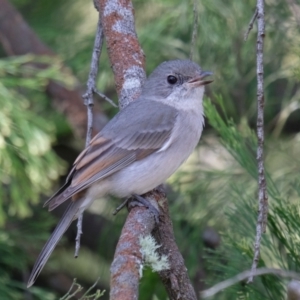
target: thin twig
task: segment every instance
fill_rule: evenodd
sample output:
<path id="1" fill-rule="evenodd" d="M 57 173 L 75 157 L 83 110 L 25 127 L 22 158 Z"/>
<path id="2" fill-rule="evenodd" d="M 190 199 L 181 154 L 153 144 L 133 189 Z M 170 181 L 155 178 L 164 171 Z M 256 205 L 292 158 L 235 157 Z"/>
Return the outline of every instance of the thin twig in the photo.
<path id="1" fill-rule="evenodd" d="M 66 295 L 65 295 L 61 298 L 59 299 L 61 300 L 65 300 L 70 294 L 74 286 L 77 285 L 77 280 L 78 279 L 74 278 L 71 286 L 68 291 Z"/>
<path id="2" fill-rule="evenodd" d="M 194 18 L 193 28 L 192 37 L 191 45 L 190 56 L 190 60 L 193 60 L 193 56 L 195 45 L 197 40 L 198 28 L 199 13 L 198 11 L 197 0 L 194 0 L 193 10 Z"/>
<path id="3" fill-rule="evenodd" d="M 88 119 L 87 129 L 86 144 L 86 148 L 89 144 L 92 136 L 93 122 L 93 109 L 94 103 L 93 98 L 93 94 L 96 89 L 96 82 L 98 71 L 99 61 L 102 49 L 103 41 L 103 34 L 102 25 L 100 19 L 98 20 L 97 29 L 92 56 L 91 66 L 90 67 L 90 71 L 87 83 L 87 91 L 83 96 L 85 103 L 87 107 Z"/>
<path id="4" fill-rule="evenodd" d="M 81 298 L 84 299 L 84 297 L 88 295 L 88 294 L 92 289 L 96 287 L 100 279 L 100 277 L 98 277 L 94 284 L 87 290 Z"/>
<path id="5" fill-rule="evenodd" d="M 75 252 L 74 257 L 77 258 L 79 254 L 80 244 L 80 240 L 82 232 L 82 225 L 83 213 L 82 213 L 78 216 L 77 225 L 77 232 L 75 242 L 76 240 L 75 248 Z"/>
<path id="6" fill-rule="evenodd" d="M 77 290 L 73 291 L 75 292 L 71 294 L 64 300 L 69 300 L 73 298 L 75 296 L 84 289 L 83 288 L 81 285 L 77 284 L 76 283 L 77 287 Z"/>
<path id="7" fill-rule="evenodd" d="M 83 287 L 79 284 L 77 282 L 76 277 L 73 281 L 73 282 L 69 290 L 66 295 L 65 295 L 61 298 L 59 299 L 62 300 L 69 300 L 71 299 L 81 291 L 82 291 Z M 72 288 L 76 286 L 76 290 L 71 294 Z"/>
<path id="8" fill-rule="evenodd" d="M 253 270 L 248 270 L 241 273 L 231 278 L 221 282 L 208 289 L 201 292 L 201 299 L 211 297 L 221 291 L 237 283 L 246 279 L 250 276 L 258 276 L 268 274 L 276 275 L 282 277 L 286 278 L 290 278 L 300 280 L 300 274 L 292 271 L 287 271 L 279 269 L 259 268 L 261 269 L 256 269 L 253 273 Z"/>
<path id="9" fill-rule="evenodd" d="M 248 28 L 244 36 L 244 41 L 246 41 L 250 32 L 252 29 L 255 21 L 258 15 L 258 11 L 257 6 L 251 20 L 250 21 L 249 26 L 248 24 Z"/>
<path id="10" fill-rule="evenodd" d="M 112 106 L 117 107 L 119 107 L 113 102 L 114 101 L 107 97 L 107 96 L 96 89 L 93 89 L 93 92 L 97 94 L 102 98 L 111 104 Z"/>
<path id="11" fill-rule="evenodd" d="M 102 25 L 99 17 L 97 28 L 94 45 L 90 70 L 88 79 L 87 84 L 87 92 L 83 95 L 84 103 L 87 107 L 87 128 L 86 143 L 86 147 L 88 146 L 92 137 L 93 127 L 93 109 L 94 103 L 93 98 L 93 94 L 96 89 L 96 80 L 98 73 L 99 60 L 100 58 L 103 42 L 103 34 Z M 75 256 L 77 259 L 79 253 L 80 245 L 80 237 L 82 233 L 82 222 L 83 216 L 81 213 L 78 218 L 77 225 L 77 230 L 75 252 Z"/>
<path id="12" fill-rule="evenodd" d="M 268 209 L 268 198 L 266 186 L 266 182 L 264 166 L 264 96 L 264 77 L 263 54 L 263 49 L 265 33 L 264 8 L 264 0 L 257 0 L 257 9 L 258 13 L 257 20 L 258 24 L 257 45 L 257 137 L 258 141 L 257 150 L 258 178 L 258 192 L 259 208 L 256 229 L 256 233 L 254 249 L 254 256 L 251 270 L 253 271 L 248 280 L 250 284 L 253 280 L 253 274 L 254 274 L 258 264 L 260 253 L 260 248 L 262 235 L 266 230 L 267 219 Z"/>

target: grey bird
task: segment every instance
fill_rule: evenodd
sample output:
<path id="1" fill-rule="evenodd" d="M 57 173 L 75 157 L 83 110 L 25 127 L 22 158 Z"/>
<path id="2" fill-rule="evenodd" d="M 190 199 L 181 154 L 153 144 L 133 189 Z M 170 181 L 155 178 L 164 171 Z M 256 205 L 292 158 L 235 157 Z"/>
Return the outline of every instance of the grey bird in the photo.
<path id="1" fill-rule="evenodd" d="M 189 60 L 173 60 L 162 63 L 156 68 L 143 85 L 141 95 L 137 100 L 132 102 L 115 116 L 91 141 L 88 147 L 78 156 L 67 178 L 65 185 L 45 203 L 51 211 L 64 202 L 69 200 L 69 206 L 49 239 L 42 250 L 34 266 L 28 282 L 28 288 L 34 283 L 58 242 L 71 223 L 75 219 L 96 200 L 108 194 L 123 198 L 134 194 L 142 195 L 158 186 L 174 173 L 178 168 L 190 155 L 199 141 L 203 128 L 204 123 L 203 104 L 204 86 L 213 81 L 204 79 L 212 73 L 202 71 L 199 65 Z"/>

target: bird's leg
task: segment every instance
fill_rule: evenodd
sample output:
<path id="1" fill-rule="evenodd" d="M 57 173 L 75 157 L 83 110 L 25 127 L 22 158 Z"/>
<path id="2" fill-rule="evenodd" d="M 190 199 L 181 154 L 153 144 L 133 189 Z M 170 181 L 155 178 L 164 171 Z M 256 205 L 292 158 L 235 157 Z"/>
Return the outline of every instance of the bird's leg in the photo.
<path id="1" fill-rule="evenodd" d="M 130 197 L 126 198 L 115 210 L 113 213 L 113 215 L 115 215 L 127 205 L 131 208 L 137 206 L 144 206 L 152 212 L 154 216 L 155 220 L 155 221 L 158 225 L 159 221 L 159 212 L 157 208 L 151 204 L 152 203 L 145 198 L 139 195 L 135 194 L 133 194 L 132 197 Z M 133 198 L 135 199 L 130 201 L 131 198 Z"/>
<path id="2" fill-rule="evenodd" d="M 127 197 L 115 210 L 113 213 L 113 215 L 115 215 L 121 210 L 128 204 L 129 200 L 131 197 Z"/>
<path id="3" fill-rule="evenodd" d="M 159 222 L 159 215 L 160 215 L 159 211 L 150 201 L 143 197 L 139 195 L 135 194 L 132 195 L 135 200 L 130 201 L 128 204 L 130 207 L 139 206 L 144 206 L 150 210 L 153 214 L 155 219 L 156 224 L 160 223 Z"/>

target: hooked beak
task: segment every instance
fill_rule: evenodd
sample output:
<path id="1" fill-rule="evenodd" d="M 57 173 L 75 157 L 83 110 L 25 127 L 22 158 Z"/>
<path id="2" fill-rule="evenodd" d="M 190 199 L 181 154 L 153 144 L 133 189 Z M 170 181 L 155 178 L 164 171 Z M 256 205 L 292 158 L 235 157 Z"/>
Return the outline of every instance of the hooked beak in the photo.
<path id="1" fill-rule="evenodd" d="M 187 82 L 188 84 L 189 85 L 193 87 L 198 87 L 206 85 L 214 81 L 212 80 L 203 80 L 208 76 L 210 76 L 214 74 L 211 72 L 206 71 L 202 71 L 198 77 L 195 77 L 191 79 Z"/>

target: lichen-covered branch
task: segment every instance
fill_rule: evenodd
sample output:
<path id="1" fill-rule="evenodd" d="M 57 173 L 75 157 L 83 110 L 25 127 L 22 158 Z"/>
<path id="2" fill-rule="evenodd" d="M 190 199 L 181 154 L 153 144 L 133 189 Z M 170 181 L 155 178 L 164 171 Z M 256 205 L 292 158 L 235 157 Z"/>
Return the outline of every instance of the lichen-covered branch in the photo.
<path id="1" fill-rule="evenodd" d="M 146 207 L 133 207 L 130 211 L 122 231 L 116 250 L 111 268 L 111 281 L 110 300 L 129 300 L 138 299 L 139 280 L 142 274 L 143 264 L 143 257 L 140 248 L 140 237 L 149 235 L 154 227 L 155 222 L 153 216 Z"/>
<path id="2" fill-rule="evenodd" d="M 156 227 L 153 232 L 153 236 L 156 240 L 156 243 L 161 246 L 158 250 L 159 254 L 168 256 L 169 270 L 164 270 L 159 272 L 159 275 L 167 291 L 170 300 L 196 300 L 197 298 L 194 290 L 189 278 L 183 258 L 179 250 L 175 240 L 172 223 L 169 213 L 167 197 L 160 191 L 155 191 L 153 194 L 158 202 L 161 214 L 159 226 Z"/>
<path id="3" fill-rule="evenodd" d="M 135 30 L 134 15 L 133 7 L 131 1 L 126 1 L 116 0 L 112 1 L 104 0 L 98 0 L 98 4 L 99 9 L 110 60 L 114 74 L 117 92 L 119 96 L 119 105 L 121 109 L 137 98 L 140 94 L 142 85 L 146 77 L 144 69 L 145 65 L 145 61 L 144 54 L 139 44 Z M 143 207 L 134 207 L 130 212 L 128 216 L 121 235 L 116 251 L 115 256 L 111 269 L 111 291 L 110 300 L 129 299 L 138 299 L 138 288 L 140 276 L 140 269 L 143 263 L 139 243 L 140 237 L 151 232 L 155 225 L 152 213 L 150 210 Z M 164 249 L 172 263 L 170 272 L 160 274 L 163 280 L 170 298 L 171 299 L 196 299 L 195 293 L 189 280 L 184 262 L 176 244 L 172 229 L 172 225 L 169 217 L 164 214 L 168 214 L 168 210 L 164 210 L 162 220 L 170 220 L 158 224 L 159 229 L 156 233 L 158 244 L 162 246 L 158 249 Z M 159 208 L 162 200 L 167 206 L 167 200 L 164 194 L 158 191 L 149 193 L 145 196 L 150 201 L 154 201 Z M 162 235 L 165 239 L 158 239 Z"/>
<path id="4" fill-rule="evenodd" d="M 141 94 L 141 87 L 146 77 L 144 69 L 145 61 L 143 52 L 139 44 L 135 30 L 133 7 L 131 1 L 116 1 L 98 0 L 98 7 L 106 41 L 108 53 L 115 79 L 116 88 L 119 98 L 119 107 L 122 109 Z M 143 262 L 140 250 L 139 237 L 145 234 L 150 234 L 154 226 L 154 220 L 152 215 L 145 207 L 135 207 L 130 211 L 120 237 L 111 268 L 110 300 L 116 300 L 123 299 L 125 300 L 138 299 L 138 289 L 140 277 L 140 272 Z"/>
<path id="5" fill-rule="evenodd" d="M 121 109 L 137 98 L 140 94 L 142 85 L 146 77 L 144 69 L 145 65 L 145 59 L 144 54 L 138 40 L 135 29 L 134 12 L 131 1 L 126 1 L 116 0 L 112 1 L 106 0 L 99 0 L 99 5 L 100 13 L 107 45 L 108 53 L 115 79 L 116 89 L 119 96 L 119 105 Z"/>

